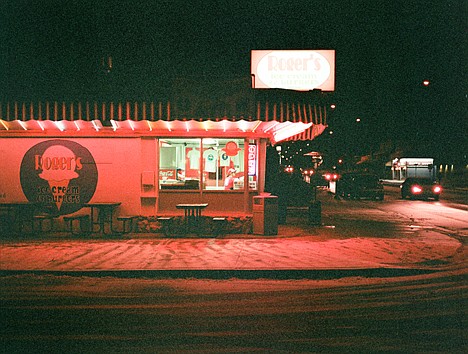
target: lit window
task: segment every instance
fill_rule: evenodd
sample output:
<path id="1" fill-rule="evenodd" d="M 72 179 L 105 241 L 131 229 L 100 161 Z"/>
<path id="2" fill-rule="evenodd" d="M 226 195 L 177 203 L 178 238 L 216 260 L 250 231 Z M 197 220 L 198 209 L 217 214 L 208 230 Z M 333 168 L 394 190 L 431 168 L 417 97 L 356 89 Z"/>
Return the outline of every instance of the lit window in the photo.
<path id="1" fill-rule="evenodd" d="M 159 143 L 160 148 L 159 171 L 159 184 L 161 189 L 189 189 L 191 190 L 200 188 L 200 151 L 201 139 L 188 139 L 161 139 Z"/>
<path id="2" fill-rule="evenodd" d="M 204 188 L 202 190 L 243 190 L 247 184 L 249 189 L 257 189 L 258 155 L 256 141 L 250 140 L 246 148 L 244 139 L 224 138 L 183 139 L 161 138 L 159 144 L 160 148 L 159 171 L 159 184 L 161 189 L 183 189 L 188 190 Z M 248 166 L 246 172 L 244 166 Z"/>
<path id="3" fill-rule="evenodd" d="M 202 140 L 203 146 L 203 165 L 204 189 L 209 190 L 240 190 L 244 188 L 244 139 L 216 139 L 208 138 Z"/>

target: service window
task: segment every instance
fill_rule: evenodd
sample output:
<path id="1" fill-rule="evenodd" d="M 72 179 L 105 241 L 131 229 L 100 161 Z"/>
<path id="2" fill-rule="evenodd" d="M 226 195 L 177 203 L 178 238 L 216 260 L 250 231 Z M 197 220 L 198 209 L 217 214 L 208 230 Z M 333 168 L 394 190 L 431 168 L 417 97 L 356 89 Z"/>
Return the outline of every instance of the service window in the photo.
<path id="1" fill-rule="evenodd" d="M 228 139 L 206 138 L 202 140 L 203 150 L 203 170 L 204 182 L 203 186 L 205 190 L 240 190 L 244 188 L 244 139 Z"/>
<path id="2" fill-rule="evenodd" d="M 197 190 L 200 188 L 201 178 L 200 170 L 201 166 L 200 161 L 201 155 L 200 151 L 201 143 L 201 139 L 191 139 L 169 138 L 167 139 L 160 139 L 159 144 L 160 149 L 159 170 L 159 183 L 160 189 L 176 189 Z"/>
<path id="3" fill-rule="evenodd" d="M 256 142 L 253 140 L 249 141 L 247 147 L 244 139 L 226 138 L 210 138 L 196 139 L 165 138 L 160 140 L 159 184 L 161 189 L 183 189 L 187 190 L 203 188 L 203 190 L 224 190 L 229 191 L 242 190 L 246 188 L 253 189 L 257 188 L 258 159 Z M 247 162 L 248 169 L 244 170 Z"/>

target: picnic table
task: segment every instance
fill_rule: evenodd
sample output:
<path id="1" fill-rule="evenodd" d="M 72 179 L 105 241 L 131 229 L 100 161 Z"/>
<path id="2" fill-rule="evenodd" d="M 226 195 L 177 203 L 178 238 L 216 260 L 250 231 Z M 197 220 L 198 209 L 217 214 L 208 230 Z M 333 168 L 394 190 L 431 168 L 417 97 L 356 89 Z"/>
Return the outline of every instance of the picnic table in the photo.
<path id="1" fill-rule="evenodd" d="M 191 228 L 195 228 L 198 230 L 200 224 L 202 212 L 203 208 L 204 210 L 208 205 L 208 203 L 190 203 L 186 204 L 177 204 L 175 208 L 184 210 L 184 220 L 187 232 L 189 232 Z"/>

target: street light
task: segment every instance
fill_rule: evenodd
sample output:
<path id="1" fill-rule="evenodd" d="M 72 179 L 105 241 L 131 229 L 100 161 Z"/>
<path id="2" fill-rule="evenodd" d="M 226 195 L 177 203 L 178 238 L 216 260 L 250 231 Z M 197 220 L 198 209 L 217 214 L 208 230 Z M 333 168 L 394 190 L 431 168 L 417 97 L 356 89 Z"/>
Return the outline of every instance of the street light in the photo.
<path id="1" fill-rule="evenodd" d="M 279 159 L 279 163 L 281 166 L 282 162 L 282 158 L 281 151 L 282 149 L 280 145 L 277 145 L 276 148 L 277 153 L 278 151 Z"/>

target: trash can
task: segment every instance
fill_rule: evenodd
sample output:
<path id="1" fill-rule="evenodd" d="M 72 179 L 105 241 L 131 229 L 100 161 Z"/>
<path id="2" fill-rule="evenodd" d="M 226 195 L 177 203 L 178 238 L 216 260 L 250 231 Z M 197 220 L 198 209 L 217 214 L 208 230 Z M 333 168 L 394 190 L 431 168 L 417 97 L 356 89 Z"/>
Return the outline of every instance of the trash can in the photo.
<path id="1" fill-rule="evenodd" d="M 320 225 L 321 223 L 321 202 L 319 201 L 311 201 L 309 204 L 309 224 L 314 225 Z"/>
<path id="2" fill-rule="evenodd" d="M 278 196 L 253 196 L 253 233 L 261 235 L 278 235 Z"/>

